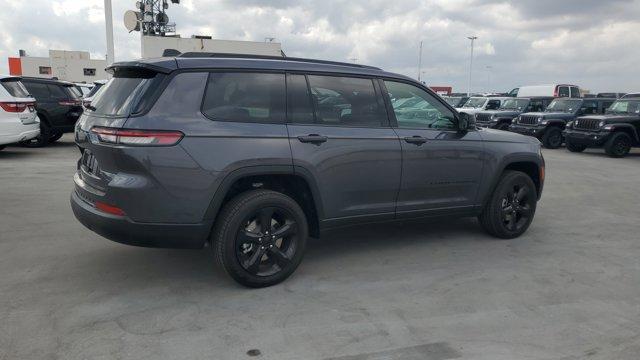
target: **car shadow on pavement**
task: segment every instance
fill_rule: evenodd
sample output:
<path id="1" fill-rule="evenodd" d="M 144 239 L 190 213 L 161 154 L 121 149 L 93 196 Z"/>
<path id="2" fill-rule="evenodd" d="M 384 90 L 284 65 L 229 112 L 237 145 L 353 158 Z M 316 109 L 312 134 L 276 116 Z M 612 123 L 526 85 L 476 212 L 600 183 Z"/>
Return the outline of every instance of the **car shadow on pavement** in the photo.
<path id="1" fill-rule="evenodd" d="M 8 147 L 0 151 L 0 159 L 9 159 L 16 158 L 27 157 L 32 155 L 32 153 L 23 151 L 16 151 L 10 147 Z"/>
<path id="2" fill-rule="evenodd" d="M 118 290 L 124 292 L 160 286 L 200 287 L 222 289 L 244 289 L 234 282 L 217 266 L 213 252 L 210 247 L 200 250 L 139 248 L 117 244 L 109 244 L 107 248 L 101 247 L 92 251 L 83 264 L 87 267 L 83 272 L 87 276 L 80 276 L 85 286 L 91 287 L 102 286 L 109 288 L 117 284 Z M 383 252 L 408 247 L 405 251 L 413 251 L 411 248 L 439 246 L 450 242 L 457 243 L 493 239 L 484 233 L 475 219 L 456 219 L 452 220 L 421 220 L 399 223 L 385 223 L 354 226 L 328 232 L 319 239 L 312 238 L 308 243 L 304 263 L 330 261 L 332 257 L 353 256 L 362 256 L 364 262 L 368 260 L 372 251 Z M 368 251 L 362 252 L 364 246 Z"/>
<path id="3" fill-rule="evenodd" d="M 475 218 L 446 219 L 438 218 L 427 218 L 401 222 L 379 223 L 355 226 L 333 230 L 324 233 L 321 239 L 311 239 L 307 249 L 306 259 L 320 258 L 335 255 L 360 252 L 365 245 L 368 249 L 381 250 L 407 246 L 430 246 L 450 242 L 466 242 L 477 241 L 477 238 L 494 239 L 485 234 Z"/>

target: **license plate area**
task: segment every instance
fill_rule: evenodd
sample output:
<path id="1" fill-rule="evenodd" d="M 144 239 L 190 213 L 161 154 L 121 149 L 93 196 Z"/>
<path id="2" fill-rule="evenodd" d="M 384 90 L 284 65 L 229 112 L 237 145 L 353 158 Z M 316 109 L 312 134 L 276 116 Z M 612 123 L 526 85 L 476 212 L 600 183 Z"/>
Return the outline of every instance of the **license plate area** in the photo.
<path id="1" fill-rule="evenodd" d="M 97 174 L 98 169 L 98 165 L 97 160 L 90 150 L 84 150 L 81 160 L 81 166 L 84 171 L 89 174 L 93 175 Z"/>

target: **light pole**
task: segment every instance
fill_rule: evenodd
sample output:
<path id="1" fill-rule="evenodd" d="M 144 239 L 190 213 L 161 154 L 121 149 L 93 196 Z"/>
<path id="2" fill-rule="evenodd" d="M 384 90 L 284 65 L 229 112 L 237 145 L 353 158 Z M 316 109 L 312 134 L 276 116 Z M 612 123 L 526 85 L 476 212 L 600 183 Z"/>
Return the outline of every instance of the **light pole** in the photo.
<path id="1" fill-rule="evenodd" d="M 469 36 L 468 39 L 471 40 L 470 64 L 469 71 L 468 89 L 467 96 L 471 96 L 472 77 L 473 61 L 473 57 L 474 41 L 479 37 L 475 36 Z"/>
<path id="2" fill-rule="evenodd" d="M 106 41 L 107 49 L 106 60 L 107 66 L 111 65 L 114 61 L 114 49 L 113 28 L 112 9 L 112 5 L 111 0 L 104 0 L 105 21 L 106 27 Z"/>
<path id="3" fill-rule="evenodd" d="M 421 82 L 421 70 L 423 46 L 423 42 L 421 39 L 419 48 L 418 67 L 418 81 Z"/>
<path id="4" fill-rule="evenodd" d="M 492 66 L 488 65 L 486 66 L 487 72 L 487 92 L 490 92 L 490 88 L 491 74 Z"/>

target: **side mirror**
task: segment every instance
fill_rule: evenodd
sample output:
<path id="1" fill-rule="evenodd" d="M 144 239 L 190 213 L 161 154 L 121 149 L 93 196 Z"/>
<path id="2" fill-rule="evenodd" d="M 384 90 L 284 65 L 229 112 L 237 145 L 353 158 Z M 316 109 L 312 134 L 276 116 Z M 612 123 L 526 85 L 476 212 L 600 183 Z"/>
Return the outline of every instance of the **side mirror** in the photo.
<path id="1" fill-rule="evenodd" d="M 460 113 L 458 119 L 458 130 L 461 131 L 467 131 L 475 126 L 475 124 L 473 116 L 470 116 L 466 113 Z"/>

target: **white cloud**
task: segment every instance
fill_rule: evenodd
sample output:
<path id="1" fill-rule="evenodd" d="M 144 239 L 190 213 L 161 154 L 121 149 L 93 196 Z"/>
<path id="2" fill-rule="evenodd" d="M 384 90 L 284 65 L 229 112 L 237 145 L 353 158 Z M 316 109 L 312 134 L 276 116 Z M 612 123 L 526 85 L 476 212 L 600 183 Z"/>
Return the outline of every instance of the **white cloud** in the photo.
<path id="1" fill-rule="evenodd" d="M 625 91 L 637 88 L 638 71 L 634 60 L 640 57 L 640 0 L 611 0 L 606 2 L 595 0 L 523 0 L 516 2 L 501 0 L 402 0 L 391 2 L 384 0 L 271 0 L 183 0 L 180 5 L 170 5 L 169 15 L 181 35 L 202 34 L 226 39 L 262 41 L 266 37 L 275 37 L 288 55 L 347 61 L 355 57 L 361 63 L 367 63 L 411 76 L 417 76 L 418 43 L 423 39 L 423 70 L 428 83 L 443 85 L 448 84 L 459 90 L 466 90 L 469 49 L 468 35 L 478 35 L 474 62 L 477 90 L 486 90 L 481 85 L 486 66 L 492 66 L 491 82 L 495 90 L 505 91 L 519 85 L 559 81 L 569 81 L 593 89 Z M 34 0 L 28 1 L 0 0 L 0 44 L 0 72 L 7 72 L 5 57 L 16 54 L 19 48 L 33 55 L 45 55 L 49 48 L 86 50 L 97 56 L 105 53 L 103 0 Z M 113 0 L 114 23 L 117 61 L 135 58 L 140 54 L 139 33 L 128 33 L 122 24 L 122 13 L 134 7 L 135 0 Z"/>

